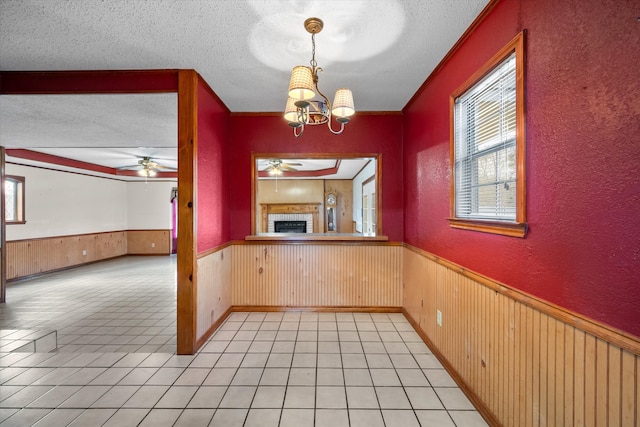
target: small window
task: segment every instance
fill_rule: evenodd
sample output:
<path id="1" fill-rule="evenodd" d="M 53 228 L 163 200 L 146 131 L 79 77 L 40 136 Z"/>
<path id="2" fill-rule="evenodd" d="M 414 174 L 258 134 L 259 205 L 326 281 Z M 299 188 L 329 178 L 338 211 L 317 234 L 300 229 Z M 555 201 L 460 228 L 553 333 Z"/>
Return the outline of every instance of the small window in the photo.
<path id="1" fill-rule="evenodd" d="M 525 173 L 524 102 L 523 37 L 521 33 L 484 66 L 451 96 L 452 131 L 451 154 L 452 174 L 451 227 L 522 237 L 526 234 L 525 189 Z"/>
<path id="2" fill-rule="evenodd" d="M 25 187 L 25 177 L 7 175 L 5 178 L 5 222 L 8 224 L 20 224 L 25 223 L 24 195 Z"/>

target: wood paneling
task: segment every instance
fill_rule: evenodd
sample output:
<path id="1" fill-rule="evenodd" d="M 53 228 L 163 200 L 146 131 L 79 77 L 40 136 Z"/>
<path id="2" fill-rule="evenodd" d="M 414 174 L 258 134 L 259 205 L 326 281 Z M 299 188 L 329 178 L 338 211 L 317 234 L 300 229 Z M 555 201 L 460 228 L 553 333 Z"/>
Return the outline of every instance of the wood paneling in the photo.
<path id="1" fill-rule="evenodd" d="M 218 321 L 226 315 L 231 306 L 231 283 L 232 247 L 226 247 L 220 250 L 198 258 L 197 262 L 198 270 L 197 293 L 198 297 L 197 304 L 197 325 L 196 332 L 198 341 L 200 341 Z"/>
<path id="2" fill-rule="evenodd" d="M 47 238 L 12 241 L 7 242 L 7 279 L 14 279 L 83 264 L 120 256 L 127 254 L 127 231 L 122 231 L 65 236 Z"/>
<path id="3" fill-rule="evenodd" d="M 342 245 L 320 244 L 246 244 L 233 246 L 232 265 L 233 298 L 231 303 L 235 306 L 293 306 L 298 307 L 339 306 L 362 307 L 400 307 L 402 303 L 401 262 L 402 247 L 389 245 Z"/>
<path id="4" fill-rule="evenodd" d="M 127 253 L 131 255 L 169 255 L 171 252 L 171 230 L 127 230 Z"/>
<path id="5" fill-rule="evenodd" d="M 30 276 L 125 255 L 170 255 L 170 230 L 129 230 L 86 234 L 10 241 L 6 243 L 7 255 L 7 280 Z"/>
<path id="6" fill-rule="evenodd" d="M 492 424 L 511 426 L 637 426 L 640 407 L 639 383 L 640 347 L 638 340 L 605 327 L 591 325 L 585 330 L 579 326 L 586 323 L 583 318 L 572 318 L 566 311 L 559 315 L 551 308 L 545 311 L 543 302 L 520 296 L 517 292 L 495 283 L 493 287 L 471 278 L 468 271 L 448 267 L 448 263 L 416 249 L 407 247 L 403 252 L 404 310 L 419 329 L 419 333 L 431 343 L 443 361 L 479 403 L 481 411 Z M 442 327 L 436 325 L 436 310 L 441 310 L 443 317 Z"/>

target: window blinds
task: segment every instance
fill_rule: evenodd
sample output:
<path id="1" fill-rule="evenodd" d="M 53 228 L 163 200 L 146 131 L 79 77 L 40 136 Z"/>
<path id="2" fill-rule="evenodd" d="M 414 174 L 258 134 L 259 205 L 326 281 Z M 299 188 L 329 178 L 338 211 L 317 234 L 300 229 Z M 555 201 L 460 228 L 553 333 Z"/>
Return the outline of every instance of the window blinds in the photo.
<path id="1" fill-rule="evenodd" d="M 516 105 L 515 52 L 475 85 L 455 100 L 454 109 L 454 118 L 455 132 L 454 137 L 455 215 L 459 218 L 465 218 L 516 221 Z"/>

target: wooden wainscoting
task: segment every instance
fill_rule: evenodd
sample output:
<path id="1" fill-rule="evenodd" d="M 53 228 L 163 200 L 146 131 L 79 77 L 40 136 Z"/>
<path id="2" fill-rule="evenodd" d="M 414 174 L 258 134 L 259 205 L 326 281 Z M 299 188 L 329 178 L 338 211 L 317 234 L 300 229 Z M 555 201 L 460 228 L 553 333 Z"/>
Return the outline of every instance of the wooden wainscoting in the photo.
<path id="1" fill-rule="evenodd" d="M 125 255 L 169 255 L 171 250 L 170 230 L 124 230 L 118 231 L 82 234 L 10 241 L 6 242 L 7 254 L 7 280 L 21 278 Z"/>
<path id="2" fill-rule="evenodd" d="M 397 244 L 374 244 L 370 243 L 356 244 L 305 243 L 261 244 L 244 242 L 233 246 L 232 262 L 233 306 L 344 307 L 402 307 L 401 257 L 403 248 Z"/>
<path id="3" fill-rule="evenodd" d="M 127 254 L 132 255 L 169 255 L 171 252 L 171 230 L 163 229 L 156 230 L 127 230 Z"/>
<path id="4" fill-rule="evenodd" d="M 39 274 L 46 272 L 120 256 L 127 254 L 127 231 L 122 231 L 74 235 L 34 239 L 11 241 L 6 242 L 7 248 L 7 280 Z"/>
<path id="5" fill-rule="evenodd" d="M 231 308 L 231 284 L 232 248 L 227 245 L 198 257 L 197 262 L 197 301 L 196 308 L 197 312 L 196 339 L 198 348 L 213 332 L 217 324 L 227 316 Z"/>
<path id="6" fill-rule="evenodd" d="M 576 315 L 464 269 L 456 265 L 407 245 L 403 254 L 404 290 L 404 309 L 427 342 L 435 348 L 444 361 L 477 399 L 490 423 L 507 426 L 637 426 L 640 421 L 640 343 L 638 339 Z M 437 326 L 436 310 L 442 311 L 442 326 Z"/>

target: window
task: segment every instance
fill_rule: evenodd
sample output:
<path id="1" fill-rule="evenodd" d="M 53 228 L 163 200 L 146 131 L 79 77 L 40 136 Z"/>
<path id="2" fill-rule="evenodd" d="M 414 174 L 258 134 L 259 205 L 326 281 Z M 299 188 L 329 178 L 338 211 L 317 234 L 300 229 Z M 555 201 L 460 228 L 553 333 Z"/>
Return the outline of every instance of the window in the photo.
<path id="1" fill-rule="evenodd" d="M 5 178 L 5 222 L 8 224 L 20 224 L 25 223 L 24 194 L 25 178 L 23 177 L 7 175 Z"/>
<path id="2" fill-rule="evenodd" d="M 450 223 L 452 227 L 520 237 L 524 237 L 526 233 L 525 178 L 524 94 L 523 37 L 521 33 L 451 95 L 452 130 L 451 134 L 452 194 Z"/>

